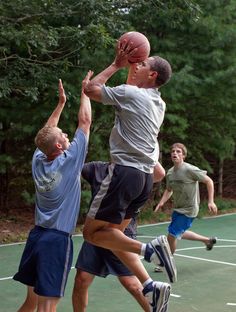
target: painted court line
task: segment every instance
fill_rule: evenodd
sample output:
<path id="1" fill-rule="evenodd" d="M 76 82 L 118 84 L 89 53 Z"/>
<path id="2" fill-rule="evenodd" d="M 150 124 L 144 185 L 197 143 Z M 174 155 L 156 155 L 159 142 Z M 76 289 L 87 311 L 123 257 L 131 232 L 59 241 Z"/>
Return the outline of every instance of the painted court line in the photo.
<path id="1" fill-rule="evenodd" d="M 236 306 L 236 303 L 228 303 L 225 305 L 232 306 Z"/>
<path id="2" fill-rule="evenodd" d="M 222 264 L 232 266 L 236 266 L 236 263 L 222 262 L 223 261 L 213 260 L 203 258 L 190 256 L 178 254 L 176 252 L 175 256 L 183 257 L 184 258 L 188 258 L 190 259 L 203 261 L 208 262 Z"/>
<path id="3" fill-rule="evenodd" d="M 194 250 L 201 249 L 205 249 L 205 246 L 199 246 L 195 247 L 190 247 L 180 248 L 175 251 L 177 252 L 181 251 Z M 214 246 L 214 249 L 221 248 L 229 248 L 236 247 L 236 245 L 220 245 L 218 246 Z"/>

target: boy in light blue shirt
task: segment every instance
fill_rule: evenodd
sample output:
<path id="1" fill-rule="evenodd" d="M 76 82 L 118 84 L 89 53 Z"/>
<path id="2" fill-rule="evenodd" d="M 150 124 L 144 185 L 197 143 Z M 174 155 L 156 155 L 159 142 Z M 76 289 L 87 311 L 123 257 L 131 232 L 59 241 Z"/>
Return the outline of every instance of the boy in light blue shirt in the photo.
<path id="1" fill-rule="evenodd" d="M 13 278 L 18 281 L 26 285 L 28 290 L 26 300 L 20 308 L 20 312 L 43 311 L 56 311 L 56 307 L 59 300 L 64 294 L 65 288 L 73 257 L 73 247 L 71 236 L 75 229 L 80 207 L 80 196 L 81 190 L 80 181 L 80 177 L 87 151 L 87 147 L 91 122 L 91 107 L 89 98 L 85 95 L 83 90 L 84 86 L 93 73 L 89 70 L 82 84 L 81 101 L 78 117 L 78 126 L 73 139 L 70 144 L 67 134 L 57 127 L 59 119 L 66 102 L 66 97 L 61 80 L 59 80 L 59 100 L 58 104 L 45 125 L 36 135 L 35 142 L 37 148 L 33 156 L 32 165 L 32 173 L 36 191 L 35 218 L 35 226 L 30 232 L 21 260 L 18 271 Z"/>

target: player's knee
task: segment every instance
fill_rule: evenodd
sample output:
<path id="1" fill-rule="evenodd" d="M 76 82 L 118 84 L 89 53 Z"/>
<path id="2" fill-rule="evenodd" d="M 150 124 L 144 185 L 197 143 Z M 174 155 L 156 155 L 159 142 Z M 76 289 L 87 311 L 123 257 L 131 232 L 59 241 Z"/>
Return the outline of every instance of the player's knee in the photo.
<path id="1" fill-rule="evenodd" d="M 94 232 L 89 229 L 89 227 L 84 227 L 83 232 L 83 236 L 84 240 L 85 240 L 90 243 L 93 243 L 94 241 Z"/>
<path id="2" fill-rule="evenodd" d="M 88 275 L 87 272 L 82 272 L 84 271 L 77 270 L 77 271 L 74 282 L 74 288 L 77 289 L 85 289 L 89 287 L 91 283 L 91 280 L 90 280 Z"/>

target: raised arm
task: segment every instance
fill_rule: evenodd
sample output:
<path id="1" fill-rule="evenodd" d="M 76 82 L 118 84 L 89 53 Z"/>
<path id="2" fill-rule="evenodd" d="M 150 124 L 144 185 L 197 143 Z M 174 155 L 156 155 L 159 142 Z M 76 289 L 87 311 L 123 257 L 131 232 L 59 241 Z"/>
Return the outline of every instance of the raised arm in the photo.
<path id="1" fill-rule="evenodd" d="M 58 103 L 56 107 L 50 116 L 45 125 L 46 126 L 56 127 L 58 125 L 59 119 L 66 102 L 66 97 L 65 93 L 61 79 L 59 79 L 59 83 L 58 87 L 59 93 L 59 99 Z"/>
<path id="2" fill-rule="evenodd" d="M 93 78 L 86 86 L 84 91 L 89 98 L 97 102 L 101 102 L 102 101 L 101 97 L 101 93 L 102 85 L 106 83 L 109 78 L 121 68 L 129 66 L 128 57 L 128 56 L 133 54 L 134 52 L 135 54 L 135 50 L 136 49 L 132 50 L 132 46 L 128 45 L 123 41 L 122 43 L 118 42 L 115 60 L 114 60 L 112 64 L 110 65 L 100 73 Z"/>
<path id="3" fill-rule="evenodd" d="M 217 214 L 217 209 L 218 211 L 216 204 L 214 202 L 214 184 L 212 179 L 208 176 L 206 176 L 204 180 L 202 182 L 206 184 L 208 193 L 208 207 L 209 211 L 215 214 Z"/>
<path id="4" fill-rule="evenodd" d="M 82 82 L 82 86 L 80 104 L 80 108 L 78 114 L 78 128 L 79 128 L 83 129 L 84 133 L 88 136 L 89 136 L 90 128 L 92 120 L 91 105 L 89 97 L 85 94 L 84 90 L 89 81 L 93 74 L 93 72 L 89 70 Z"/>

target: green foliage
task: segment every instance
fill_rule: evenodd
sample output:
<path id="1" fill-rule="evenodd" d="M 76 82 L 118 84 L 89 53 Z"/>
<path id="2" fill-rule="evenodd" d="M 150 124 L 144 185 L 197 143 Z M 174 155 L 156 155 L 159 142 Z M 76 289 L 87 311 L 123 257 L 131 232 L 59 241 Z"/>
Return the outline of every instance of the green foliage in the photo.
<path id="1" fill-rule="evenodd" d="M 0 198 L 0 205 L 5 200 L 1 196 L 7 192 L 12 182 L 21 175 L 29 179 L 32 154 L 34 150 L 34 137 L 45 122 L 58 101 L 57 82 L 60 77 L 63 81 L 67 96 L 67 104 L 59 125 L 72 138 L 76 127 L 81 81 L 89 68 L 97 73 L 111 63 L 114 57 L 114 48 L 117 38 L 126 31 L 135 30 L 145 33 L 151 42 L 151 55 L 157 54 L 168 59 L 172 65 L 173 76 L 170 82 L 160 90 L 167 105 L 166 116 L 159 137 L 162 150 L 164 166 L 169 167 L 169 146 L 176 141 L 183 141 L 189 149 L 189 161 L 213 172 L 213 168 L 208 159 L 209 155 L 216 161 L 232 159 L 235 153 L 236 113 L 236 52 L 236 33 L 235 24 L 236 0 L 203 1 L 187 0 L 146 1 L 122 0 L 83 0 L 79 1 L 67 0 L 62 2 L 54 0 L 17 0 L 0 2 L 0 101 L 0 179 L 2 187 Z M 108 141 L 114 118 L 113 109 L 93 102 L 93 123 L 87 160 L 109 160 Z M 125 82 L 127 71 L 122 69 L 108 81 L 111 86 Z M 31 201 L 31 186 L 28 195 L 23 196 L 26 201 Z M 20 194 L 26 189 L 19 184 Z M 10 201 L 12 196 L 6 196 Z"/>
<path id="2" fill-rule="evenodd" d="M 218 208 L 218 213 L 224 213 L 228 212 L 235 211 L 236 205 L 236 200 L 230 199 L 215 198 L 215 202 Z M 198 218 L 205 217 L 203 216 L 209 215 L 208 207 L 208 203 L 205 199 L 200 205 L 199 214 L 198 213 Z"/>
<path id="3" fill-rule="evenodd" d="M 23 190 L 22 194 L 21 195 L 23 199 L 26 204 L 26 205 L 30 206 L 34 204 L 35 200 L 35 198 L 34 194 L 30 194 L 27 190 Z"/>

